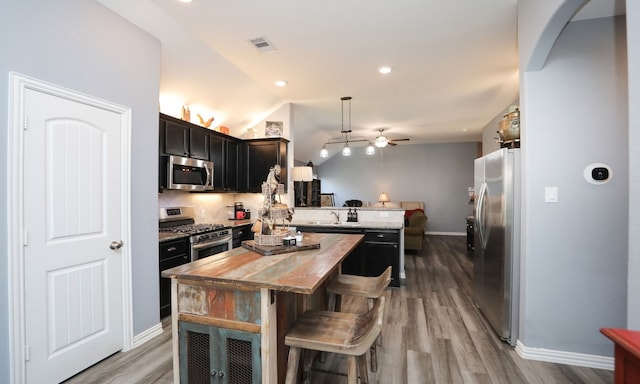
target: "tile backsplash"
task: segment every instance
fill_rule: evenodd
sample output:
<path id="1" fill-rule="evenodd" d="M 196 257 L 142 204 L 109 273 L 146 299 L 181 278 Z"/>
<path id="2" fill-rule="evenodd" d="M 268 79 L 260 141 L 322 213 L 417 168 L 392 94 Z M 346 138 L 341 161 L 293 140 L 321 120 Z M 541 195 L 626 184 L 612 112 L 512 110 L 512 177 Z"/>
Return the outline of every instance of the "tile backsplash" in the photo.
<path id="1" fill-rule="evenodd" d="M 187 206 L 194 206 L 196 214 L 195 221 L 198 223 L 207 223 L 216 222 L 227 219 L 227 206 L 232 205 L 237 201 L 243 202 L 244 208 L 251 210 L 251 220 L 256 220 L 258 210 L 262 203 L 262 195 L 258 193 L 241 193 L 237 194 L 217 193 L 196 193 L 174 190 L 166 190 L 158 194 L 158 208 L 164 207 Z M 286 203 L 287 195 L 282 195 L 282 201 Z"/>

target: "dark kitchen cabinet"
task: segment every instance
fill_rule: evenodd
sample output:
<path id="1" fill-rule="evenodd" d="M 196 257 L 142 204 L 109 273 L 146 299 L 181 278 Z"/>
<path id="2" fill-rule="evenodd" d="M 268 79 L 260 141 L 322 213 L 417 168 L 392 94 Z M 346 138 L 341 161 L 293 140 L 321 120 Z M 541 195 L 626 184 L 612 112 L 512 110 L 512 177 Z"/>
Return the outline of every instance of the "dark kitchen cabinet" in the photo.
<path id="1" fill-rule="evenodd" d="M 388 266 L 392 266 L 392 277 L 391 286 L 400 287 L 399 271 L 400 251 L 399 242 L 400 244 L 400 231 L 396 230 L 366 230 L 365 235 L 363 255 L 364 276 L 379 276 Z"/>
<path id="2" fill-rule="evenodd" d="M 188 263 L 190 261 L 188 237 L 159 243 L 159 269 L 160 273 L 165 270 Z M 160 318 L 163 318 L 171 314 L 171 279 L 160 276 L 159 278 L 160 296 Z"/>
<path id="3" fill-rule="evenodd" d="M 179 321 L 178 331 L 179 345 L 180 383 L 247 383 L 258 384 L 262 383 L 261 368 L 260 333 L 253 333 L 237 330 L 221 328 L 209 325 L 183 321 Z"/>
<path id="4" fill-rule="evenodd" d="M 474 232 L 475 220 L 474 216 L 470 216 L 466 218 L 466 239 L 467 250 L 469 251 L 474 250 L 474 236 L 475 236 Z"/>
<path id="5" fill-rule="evenodd" d="M 211 131 L 205 128 L 197 127 L 190 127 L 189 146 L 189 157 L 204 160 L 210 160 L 210 141 L 212 136 Z"/>
<path id="6" fill-rule="evenodd" d="M 161 130 L 161 142 L 160 149 L 161 153 L 169 155 L 185 156 L 189 157 L 189 128 L 186 124 L 178 123 L 173 121 L 161 120 L 160 128 Z"/>
<path id="7" fill-rule="evenodd" d="M 296 226 L 297 230 L 304 232 L 329 233 L 356 233 L 365 235 L 364 241 L 342 262 L 342 273 L 364 276 L 379 276 L 388 266 L 392 266 L 392 280 L 390 285 L 396 287 L 400 287 L 400 249 L 399 245 L 400 237 L 400 230 L 364 228 L 334 227 L 310 226 Z"/>
<path id="8" fill-rule="evenodd" d="M 363 276 L 365 269 L 363 255 L 364 247 L 364 243 L 360 243 L 343 261 L 341 265 L 342 273 Z M 360 228 L 325 227 L 311 226 L 297 226 L 296 229 L 301 232 L 330 233 L 357 234 L 364 234 L 364 229 Z"/>
<path id="9" fill-rule="evenodd" d="M 214 191 L 219 192 L 238 192 L 244 190 L 243 186 L 240 184 L 241 178 L 240 172 L 241 166 L 241 150 L 242 144 L 241 140 L 232 138 L 222 134 L 213 133 L 210 137 L 210 159 L 214 164 Z"/>
<path id="10" fill-rule="evenodd" d="M 230 139 L 226 141 L 226 161 L 225 165 L 226 171 L 226 188 L 230 191 L 242 191 L 246 190 L 246 185 L 242 184 L 243 176 L 247 173 L 243 169 L 244 164 L 242 156 L 244 145 L 241 140 L 236 140 Z"/>
<path id="11" fill-rule="evenodd" d="M 159 150 L 161 155 L 174 155 L 186 157 L 190 157 L 205 160 L 209 160 L 209 143 L 211 131 L 207 129 L 167 115 L 160 114 L 159 125 L 160 135 Z"/>
<path id="12" fill-rule="evenodd" d="M 287 174 L 288 139 L 280 138 L 270 138 L 242 140 L 160 113 L 159 134 L 159 191 L 166 187 L 166 164 L 167 155 L 174 155 L 212 161 L 214 165 L 213 192 L 248 192 L 261 193 L 261 187 L 268 175 L 270 168 L 277 164 L 281 166 L 280 181 L 287 193 Z"/>
<path id="13" fill-rule="evenodd" d="M 241 246 L 242 241 L 248 240 L 252 240 L 254 236 L 251 228 L 252 224 L 247 224 L 245 225 L 237 226 L 233 228 L 232 227 L 233 248 L 237 248 Z"/>
<path id="14" fill-rule="evenodd" d="M 267 178 L 270 168 L 277 164 L 281 166 L 280 183 L 284 184 L 285 192 L 287 191 L 287 150 L 288 140 L 281 138 L 266 138 L 264 139 L 253 139 L 244 141 L 246 145 L 246 192 L 255 192 L 260 193 L 262 184 Z"/>
<path id="15" fill-rule="evenodd" d="M 321 205 L 321 180 L 315 179 L 309 182 L 294 182 L 295 196 L 295 206 L 320 207 Z M 304 205 L 301 204 L 302 201 Z M 302 192 L 302 197 L 301 194 L 301 190 Z"/>

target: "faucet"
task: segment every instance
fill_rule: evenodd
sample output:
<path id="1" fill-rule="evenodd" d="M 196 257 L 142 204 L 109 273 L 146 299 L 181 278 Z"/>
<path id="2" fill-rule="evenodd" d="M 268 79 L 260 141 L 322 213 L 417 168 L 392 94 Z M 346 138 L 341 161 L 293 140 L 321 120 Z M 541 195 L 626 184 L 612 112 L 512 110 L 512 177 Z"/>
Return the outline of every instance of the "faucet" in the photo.
<path id="1" fill-rule="evenodd" d="M 338 221 L 340 221 L 339 215 L 339 211 L 331 211 L 330 214 L 334 215 L 336 217 L 336 221 L 340 222 Z"/>

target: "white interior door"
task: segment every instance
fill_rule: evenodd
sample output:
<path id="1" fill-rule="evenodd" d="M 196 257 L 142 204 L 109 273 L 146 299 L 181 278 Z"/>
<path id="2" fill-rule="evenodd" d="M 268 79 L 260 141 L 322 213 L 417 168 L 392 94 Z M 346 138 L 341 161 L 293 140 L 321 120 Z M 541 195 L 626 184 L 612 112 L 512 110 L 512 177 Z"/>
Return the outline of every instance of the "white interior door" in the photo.
<path id="1" fill-rule="evenodd" d="M 123 348 L 123 274 L 120 244 L 122 237 L 121 165 L 122 115 L 116 112 L 27 88 L 24 97 L 24 223 L 25 227 L 24 274 L 26 379 L 28 383 L 58 383 Z"/>

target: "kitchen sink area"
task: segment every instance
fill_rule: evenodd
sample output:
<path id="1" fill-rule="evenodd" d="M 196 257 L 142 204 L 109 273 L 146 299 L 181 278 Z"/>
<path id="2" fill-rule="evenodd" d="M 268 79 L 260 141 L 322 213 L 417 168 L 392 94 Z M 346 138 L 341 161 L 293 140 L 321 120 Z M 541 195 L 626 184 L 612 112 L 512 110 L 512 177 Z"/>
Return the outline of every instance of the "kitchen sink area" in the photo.
<path id="1" fill-rule="evenodd" d="M 346 221 L 341 219 L 348 217 L 351 209 L 347 207 L 305 208 L 296 207 L 293 219 L 289 226 L 300 232 L 364 234 L 364 240 L 347 258 L 342 265 L 343 273 L 368 276 L 377 276 L 388 266 L 392 266 L 393 273 L 391 286 L 400 286 L 400 281 L 405 278 L 404 267 L 404 209 L 358 208 L 358 221 Z"/>

